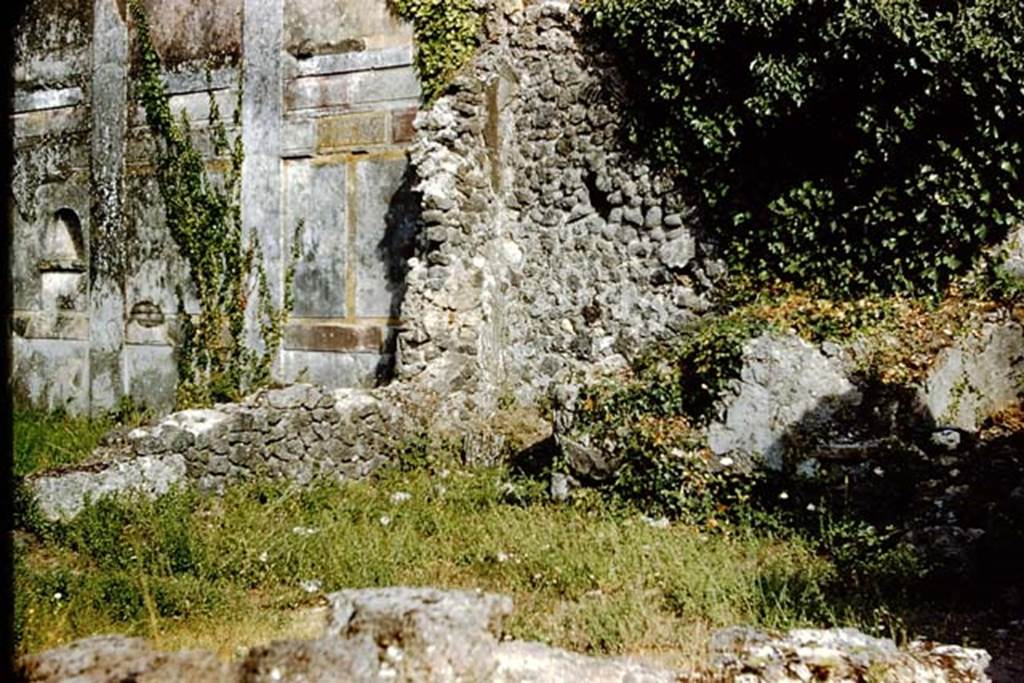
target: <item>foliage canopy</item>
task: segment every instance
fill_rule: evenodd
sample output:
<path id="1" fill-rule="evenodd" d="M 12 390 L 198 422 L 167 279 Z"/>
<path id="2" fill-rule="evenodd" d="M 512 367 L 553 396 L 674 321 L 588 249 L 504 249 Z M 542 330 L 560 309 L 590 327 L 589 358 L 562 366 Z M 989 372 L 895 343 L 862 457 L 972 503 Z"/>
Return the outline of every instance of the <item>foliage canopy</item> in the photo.
<path id="1" fill-rule="evenodd" d="M 663 163 L 677 169 L 685 184 L 695 190 L 711 232 L 719 232 L 725 256 L 752 276 L 783 279 L 837 295 L 870 291 L 933 291 L 970 266 L 982 246 L 1000 238 L 1024 213 L 1021 171 L 1024 164 L 1024 6 L 1016 0 L 588 0 L 582 11 L 598 38 L 620 57 L 634 104 L 629 133 Z"/>

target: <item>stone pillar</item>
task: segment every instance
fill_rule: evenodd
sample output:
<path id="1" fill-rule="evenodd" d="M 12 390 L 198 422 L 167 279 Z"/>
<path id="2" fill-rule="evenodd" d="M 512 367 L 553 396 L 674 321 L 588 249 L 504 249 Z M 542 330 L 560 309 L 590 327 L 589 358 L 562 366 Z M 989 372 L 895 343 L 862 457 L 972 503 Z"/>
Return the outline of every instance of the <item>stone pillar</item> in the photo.
<path id="1" fill-rule="evenodd" d="M 127 72 L 129 61 L 129 40 L 125 5 L 117 0 L 95 0 L 92 85 L 92 156 L 91 179 L 94 196 L 92 229 L 89 241 L 90 283 L 90 358 L 89 363 L 90 409 L 94 411 L 113 406 L 126 391 L 122 366 L 125 312 L 124 293 L 126 254 L 125 226 L 122 213 L 127 101 Z"/>
<path id="2" fill-rule="evenodd" d="M 255 235 L 261 244 L 263 263 L 276 307 L 283 301 L 284 241 L 282 233 L 282 163 L 281 159 L 283 98 L 282 90 L 283 14 L 283 0 L 244 0 L 242 56 L 244 78 L 242 102 L 242 132 L 245 155 L 242 172 L 242 211 L 243 225 L 247 235 Z M 250 324 L 250 343 L 258 343 L 257 325 Z M 248 319 L 253 323 L 256 310 L 254 301 Z"/>

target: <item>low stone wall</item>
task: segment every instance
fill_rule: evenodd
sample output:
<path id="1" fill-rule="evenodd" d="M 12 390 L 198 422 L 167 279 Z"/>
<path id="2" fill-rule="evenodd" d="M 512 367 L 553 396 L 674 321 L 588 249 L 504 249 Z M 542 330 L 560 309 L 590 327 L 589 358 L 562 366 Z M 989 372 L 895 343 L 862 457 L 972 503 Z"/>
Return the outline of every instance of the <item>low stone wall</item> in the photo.
<path id="1" fill-rule="evenodd" d="M 155 496 L 166 492 L 176 483 L 191 482 L 208 491 L 220 491 L 228 483 L 260 475 L 278 477 L 304 484 L 316 477 L 363 478 L 387 461 L 407 429 L 407 417 L 397 401 L 381 392 L 353 389 L 331 391 L 305 384 L 255 394 L 242 403 L 174 413 L 153 426 L 128 432 L 122 443 L 98 451 L 95 462 L 68 472 L 49 472 L 28 480 L 44 516 L 52 520 L 74 517 L 89 500 L 128 490 Z"/>

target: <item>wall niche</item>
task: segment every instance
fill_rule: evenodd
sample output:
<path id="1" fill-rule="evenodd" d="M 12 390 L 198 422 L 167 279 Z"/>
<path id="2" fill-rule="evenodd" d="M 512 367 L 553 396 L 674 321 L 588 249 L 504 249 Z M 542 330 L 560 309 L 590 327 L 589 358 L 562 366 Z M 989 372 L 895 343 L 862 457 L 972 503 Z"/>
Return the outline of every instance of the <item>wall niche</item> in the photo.
<path id="1" fill-rule="evenodd" d="M 85 311 L 86 277 L 87 270 L 81 221 L 77 213 L 69 208 L 61 208 L 54 213 L 44 229 L 38 267 L 41 278 L 42 298 L 44 309 L 52 311 Z"/>

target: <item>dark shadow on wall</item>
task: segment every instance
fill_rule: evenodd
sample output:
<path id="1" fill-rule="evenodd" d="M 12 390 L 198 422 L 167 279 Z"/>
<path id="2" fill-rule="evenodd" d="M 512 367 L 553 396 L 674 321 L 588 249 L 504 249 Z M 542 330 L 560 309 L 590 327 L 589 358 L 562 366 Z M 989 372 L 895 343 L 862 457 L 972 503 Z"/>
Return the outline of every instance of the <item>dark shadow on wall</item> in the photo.
<path id="1" fill-rule="evenodd" d="M 11 324 L 13 282 L 11 270 L 11 237 L 13 233 L 10 207 L 14 205 L 10 193 L 13 162 L 13 128 L 11 116 L 14 87 L 13 75 L 15 32 L 25 9 L 25 3 L 20 0 L 4 3 L 5 27 L 0 53 L 3 71 L 0 76 L 0 185 L 8 198 L 0 223 L 2 234 L 0 241 L 0 324 L 3 329 L 0 345 L 0 370 L 7 386 L 0 400 L 0 433 L 4 442 L 0 445 L 0 452 L 13 454 L 13 406 L 10 382 L 12 333 Z M 13 482 L 13 457 L 2 458 L 0 466 L 0 517 L 3 521 L 3 532 L 0 536 L 0 582 L 3 588 L 0 605 L 0 680 L 12 680 L 14 645 L 14 548 L 12 539 L 14 487 Z"/>
<path id="2" fill-rule="evenodd" d="M 994 658 L 989 674 L 995 682 L 1024 680 L 1024 625 L 1018 621 L 1024 605 L 1024 408 L 985 422 L 975 434 L 935 422 L 914 387 L 889 385 L 874 375 L 855 378 L 862 400 L 846 395 L 838 400 L 848 406 L 836 414 L 836 397 L 825 399 L 809 411 L 775 443 L 786 455 L 784 471 L 772 476 L 761 499 L 821 545 L 824 553 L 843 565 L 843 583 L 832 597 L 837 603 L 890 609 L 907 632 L 945 642 L 966 643 L 987 649 Z M 901 543 L 914 546 L 920 565 L 905 575 L 896 561 Z M 810 462 L 815 463 L 815 476 L 807 477 Z M 869 537 L 857 535 L 874 528 Z"/>
<path id="3" fill-rule="evenodd" d="M 375 372 L 377 385 L 387 384 L 394 377 L 397 358 L 397 339 L 402 330 L 402 309 L 407 287 L 408 261 L 414 254 L 416 241 L 421 228 L 421 194 L 414 190 L 418 180 L 412 167 L 406 169 L 399 187 L 391 199 L 385 217 L 385 234 L 376 247 L 378 256 L 385 265 L 385 273 L 389 297 L 389 322 L 382 355 Z"/>

